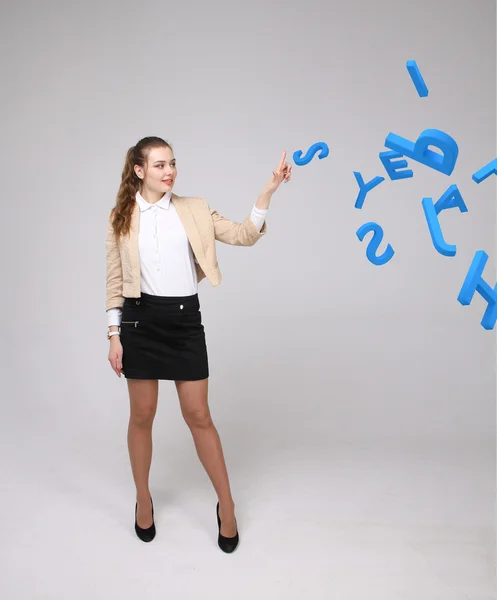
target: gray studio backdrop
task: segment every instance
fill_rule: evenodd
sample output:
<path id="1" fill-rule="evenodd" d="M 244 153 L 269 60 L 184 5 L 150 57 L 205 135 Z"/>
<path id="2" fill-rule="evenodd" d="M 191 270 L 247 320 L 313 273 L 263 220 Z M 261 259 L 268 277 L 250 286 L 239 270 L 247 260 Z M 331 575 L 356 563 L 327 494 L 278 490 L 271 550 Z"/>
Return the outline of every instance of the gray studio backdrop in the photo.
<path id="1" fill-rule="evenodd" d="M 318 140 L 328 143 L 331 155 L 302 167 L 294 165 L 292 182 L 279 188 L 271 202 L 267 235 L 251 249 L 217 244 L 223 282 L 216 289 L 205 279 L 199 288 L 211 368 L 209 399 L 230 464 L 251 464 L 251 472 L 277 448 L 325 462 L 333 444 L 356 442 L 364 446 L 382 444 L 393 453 L 405 443 L 414 449 L 447 444 L 457 452 L 477 451 L 489 467 L 488 489 L 482 491 L 484 519 L 493 511 L 496 372 L 495 331 L 484 331 L 480 323 L 486 304 L 478 293 L 470 306 L 462 307 L 456 299 L 476 249 L 490 254 L 484 276 L 493 287 L 496 279 L 495 176 L 477 186 L 470 176 L 496 156 L 495 2 L 307 2 L 255 2 L 245 5 L 224 1 L 164 3 L 153 0 L 147 3 L 11 3 L 1 26 L 3 219 L 2 224 L 2 444 L 7 449 L 15 441 L 17 453 L 1 452 L 3 465 L 21 478 L 23 472 L 61 480 L 93 501 L 72 470 L 98 469 L 100 494 L 115 474 L 128 493 L 132 490 L 125 445 L 128 403 L 126 380 L 117 378 L 107 362 L 105 299 L 105 231 L 108 212 L 114 204 L 126 149 L 144 135 L 161 135 L 173 145 L 179 167 L 175 193 L 202 196 L 223 215 L 239 222 L 247 215 L 283 152 L 305 151 Z M 450 177 L 408 160 L 415 177 L 391 182 L 378 157 L 389 131 L 413 140 L 426 128 L 441 128 L 456 139 L 461 153 Z M 161 460 L 202 471 L 180 414 L 173 382 L 162 382 L 154 443 Z M 434 249 L 421 205 L 423 197 L 439 198 L 451 183 L 458 185 L 469 211 L 447 210 L 439 215 L 446 241 L 457 245 L 456 257 L 444 257 Z M 395 253 L 388 265 L 374 266 L 366 258 L 367 239 L 360 243 L 355 231 L 368 220 L 379 223 Z M 362 211 L 353 208 L 358 190 L 352 171 L 360 171 L 366 182 L 379 174 L 387 179 L 368 194 Z M 415 59 L 429 88 L 429 98 L 419 98 L 404 65 Z"/>

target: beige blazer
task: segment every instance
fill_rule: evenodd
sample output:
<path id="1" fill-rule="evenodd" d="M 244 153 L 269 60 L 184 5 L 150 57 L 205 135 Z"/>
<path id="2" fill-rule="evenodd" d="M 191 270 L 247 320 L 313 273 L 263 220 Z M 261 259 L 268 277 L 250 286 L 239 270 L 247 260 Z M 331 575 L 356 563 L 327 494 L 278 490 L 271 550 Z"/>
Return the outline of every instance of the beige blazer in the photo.
<path id="1" fill-rule="evenodd" d="M 217 259 L 215 241 L 240 246 L 252 246 L 266 233 L 267 225 L 265 221 L 260 233 L 248 215 L 242 223 L 232 221 L 220 215 L 208 205 L 204 199 L 199 197 L 183 197 L 172 193 L 171 200 L 181 220 L 196 259 L 195 266 L 199 283 L 206 276 L 213 286 L 218 286 L 222 278 Z M 131 218 L 130 236 L 121 236 L 117 244 L 112 228 L 110 213 L 108 219 L 106 243 L 106 309 L 123 306 L 125 297 L 137 298 L 141 296 L 141 282 L 138 239 L 140 212 L 138 202 L 135 202 Z"/>

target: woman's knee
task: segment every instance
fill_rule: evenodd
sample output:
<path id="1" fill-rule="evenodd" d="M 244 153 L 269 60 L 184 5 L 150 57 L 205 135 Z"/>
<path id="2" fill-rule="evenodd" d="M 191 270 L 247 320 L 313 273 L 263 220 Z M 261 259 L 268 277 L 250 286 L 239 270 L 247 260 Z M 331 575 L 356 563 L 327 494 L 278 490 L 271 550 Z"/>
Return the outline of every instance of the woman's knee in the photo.
<path id="1" fill-rule="evenodd" d="M 199 409 L 195 410 L 189 410 L 183 411 L 183 416 L 185 421 L 190 428 L 205 429 L 211 427 L 213 424 L 212 419 L 210 413 L 208 409 Z"/>
<path id="2" fill-rule="evenodd" d="M 156 411 L 151 408 L 141 408 L 143 409 L 132 411 L 130 414 L 130 421 L 133 426 L 148 429 L 152 427 L 155 416 Z"/>

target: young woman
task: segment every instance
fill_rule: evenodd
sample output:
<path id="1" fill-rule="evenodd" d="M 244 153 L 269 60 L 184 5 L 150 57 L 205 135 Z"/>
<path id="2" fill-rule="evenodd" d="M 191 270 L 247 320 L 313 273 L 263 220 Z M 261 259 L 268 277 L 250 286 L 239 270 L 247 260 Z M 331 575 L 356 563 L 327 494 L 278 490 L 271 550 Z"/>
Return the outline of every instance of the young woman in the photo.
<path id="1" fill-rule="evenodd" d="M 140 539 L 147 542 L 155 537 L 153 505 L 148 482 L 152 455 L 152 427 L 158 401 L 158 380 L 174 380 L 183 417 L 191 432 L 197 453 L 217 493 L 218 546 L 225 552 L 232 552 L 238 545 L 239 537 L 232 497 L 220 439 L 211 417 L 208 404 L 208 356 L 197 288 L 199 282 L 206 276 L 214 287 L 222 280 L 216 256 L 216 240 L 232 245 L 253 246 L 267 231 L 265 220 L 271 197 L 282 182 L 291 180 L 291 166 L 285 162 L 286 151 L 262 191 L 250 214 L 240 223 L 225 218 L 212 209 L 203 198 L 178 196 L 172 192 L 177 175 L 176 161 L 171 145 L 159 137 L 145 137 L 128 150 L 116 202 L 109 215 L 106 240 L 107 268 L 106 310 L 108 317 L 110 348 L 108 359 L 117 375 L 126 377 L 130 401 L 130 416 L 127 439 L 132 472 L 136 488 L 135 531 Z"/>

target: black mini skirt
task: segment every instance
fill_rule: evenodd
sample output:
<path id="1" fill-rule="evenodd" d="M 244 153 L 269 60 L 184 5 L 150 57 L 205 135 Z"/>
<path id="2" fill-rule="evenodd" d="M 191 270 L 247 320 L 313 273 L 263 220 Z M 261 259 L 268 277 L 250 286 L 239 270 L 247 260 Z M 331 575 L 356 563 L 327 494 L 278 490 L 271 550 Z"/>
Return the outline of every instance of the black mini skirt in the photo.
<path id="1" fill-rule="evenodd" d="M 123 349 L 122 372 L 126 378 L 188 381 L 206 379 L 209 375 L 207 348 L 198 294 L 180 297 L 159 296 L 142 293 L 139 298 L 125 298 L 122 309 L 120 338 Z"/>

